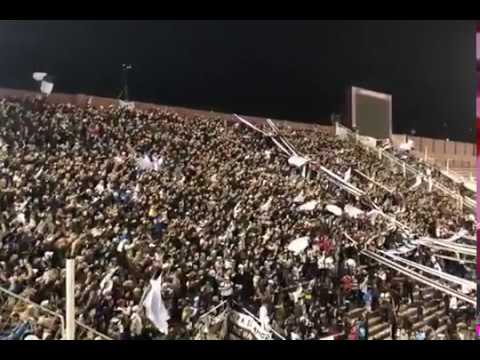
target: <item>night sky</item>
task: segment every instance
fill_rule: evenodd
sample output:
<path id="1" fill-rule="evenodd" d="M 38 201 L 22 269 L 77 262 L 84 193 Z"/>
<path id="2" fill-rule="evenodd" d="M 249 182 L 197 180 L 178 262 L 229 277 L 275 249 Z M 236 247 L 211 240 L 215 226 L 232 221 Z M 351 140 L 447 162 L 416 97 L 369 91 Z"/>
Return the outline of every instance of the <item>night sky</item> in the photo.
<path id="1" fill-rule="evenodd" d="M 56 92 L 81 93 L 112 97 L 119 95 L 121 80 L 120 67 L 122 63 L 131 63 L 134 67 L 130 75 L 129 87 L 130 99 L 253 115 L 262 115 L 282 119 L 327 123 L 331 113 L 342 111 L 346 86 L 353 85 L 393 94 L 393 127 L 395 133 L 409 133 L 414 128 L 417 135 L 474 142 L 476 77 L 475 64 L 475 21 L 205 21 L 111 21 L 0 21 L 0 86 L 27 89 L 37 88 L 30 75 L 35 71 L 45 71 L 55 76 Z"/>

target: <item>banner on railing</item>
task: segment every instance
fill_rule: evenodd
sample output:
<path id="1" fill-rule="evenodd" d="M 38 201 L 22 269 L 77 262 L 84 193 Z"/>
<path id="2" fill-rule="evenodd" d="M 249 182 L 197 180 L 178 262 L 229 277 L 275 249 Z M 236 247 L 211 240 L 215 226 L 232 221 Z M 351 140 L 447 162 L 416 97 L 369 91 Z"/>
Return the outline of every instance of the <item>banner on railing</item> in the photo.
<path id="1" fill-rule="evenodd" d="M 268 331 L 262 328 L 262 326 L 252 317 L 248 315 L 232 310 L 229 315 L 230 333 L 234 339 L 235 338 L 245 340 L 272 340 L 272 334 Z"/>

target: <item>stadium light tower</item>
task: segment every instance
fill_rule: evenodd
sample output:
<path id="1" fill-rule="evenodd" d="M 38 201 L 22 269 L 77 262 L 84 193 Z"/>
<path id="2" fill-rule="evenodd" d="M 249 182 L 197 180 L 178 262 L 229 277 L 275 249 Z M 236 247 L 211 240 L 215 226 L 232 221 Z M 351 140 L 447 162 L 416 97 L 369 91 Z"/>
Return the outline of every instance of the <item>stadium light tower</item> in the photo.
<path id="1" fill-rule="evenodd" d="M 122 64 L 122 72 L 123 88 L 120 94 L 120 98 L 121 98 L 123 93 L 123 96 L 125 101 L 128 101 L 128 71 L 132 69 L 133 68 L 131 64 Z"/>

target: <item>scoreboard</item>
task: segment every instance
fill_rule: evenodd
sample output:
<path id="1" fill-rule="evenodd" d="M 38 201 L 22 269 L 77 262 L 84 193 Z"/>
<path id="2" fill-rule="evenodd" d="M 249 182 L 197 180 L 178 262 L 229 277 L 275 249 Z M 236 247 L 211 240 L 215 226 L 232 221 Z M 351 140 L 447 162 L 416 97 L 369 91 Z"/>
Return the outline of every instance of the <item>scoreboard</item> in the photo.
<path id="1" fill-rule="evenodd" d="M 391 95 L 357 87 L 351 87 L 347 93 L 347 108 L 346 125 L 352 128 L 357 129 L 360 135 L 372 137 L 378 139 L 387 139 L 392 137 L 392 97 Z"/>

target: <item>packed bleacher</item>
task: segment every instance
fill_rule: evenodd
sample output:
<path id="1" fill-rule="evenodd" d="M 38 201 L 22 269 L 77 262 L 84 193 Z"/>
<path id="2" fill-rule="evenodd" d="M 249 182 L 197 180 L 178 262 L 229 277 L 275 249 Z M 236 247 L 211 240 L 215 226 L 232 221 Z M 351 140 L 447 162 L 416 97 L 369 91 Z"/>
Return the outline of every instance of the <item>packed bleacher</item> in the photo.
<path id="1" fill-rule="evenodd" d="M 390 165 L 376 153 L 353 141 L 340 139 L 322 131 L 279 128 L 279 134 L 295 149 L 363 191 L 363 195 L 353 194 L 318 171 L 302 174 L 272 140 L 273 135 L 267 136 L 241 123 L 227 123 L 215 118 L 182 116 L 172 111 L 124 109 L 116 106 L 80 108 L 69 104 L 53 104 L 37 99 L 22 100 L 4 99 L 0 101 L 0 136 L 2 143 L 0 177 L 0 287 L 60 314 L 65 310 L 65 258 L 76 258 L 76 311 L 78 321 L 113 339 L 190 339 L 196 337 L 200 317 L 221 303 L 257 314 L 265 327 L 288 339 L 320 339 L 334 334 L 347 339 L 389 338 L 394 339 L 471 339 L 475 321 L 474 306 L 381 264 L 361 252 L 394 252 L 407 245 L 405 259 L 461 279 L 474 280 L 474 266 L 465 255 L 411 242 L 412 238 L 449 239 L 462 231 L 470 238 L 475 234 L 475 217 L 456 200 L 398 167 Z M 59 339 L 62 335 L 61 322 L 33 307 L 0 292 L 0 339 L 34 337 L 40 339 Z M 151 280 L 162 276 L 162 297 L 169 315 L 168 331 L 160 332 L 146 315 L 143 304 Z M 292 250 L 292 242 L 308 238 L 308 246 Z M 97 338 L 91 333 L 79 328 L 77 338 Z M 424 165 L 412 158 L 406 161 L 421 170 Z M 456 191 L 464 191 L 459 184 L 445 183 Z M 463 294 L 474 297 L 475 289 L 466 289 Z M 465 239 L 464 247 L 472 245 Z"/>

